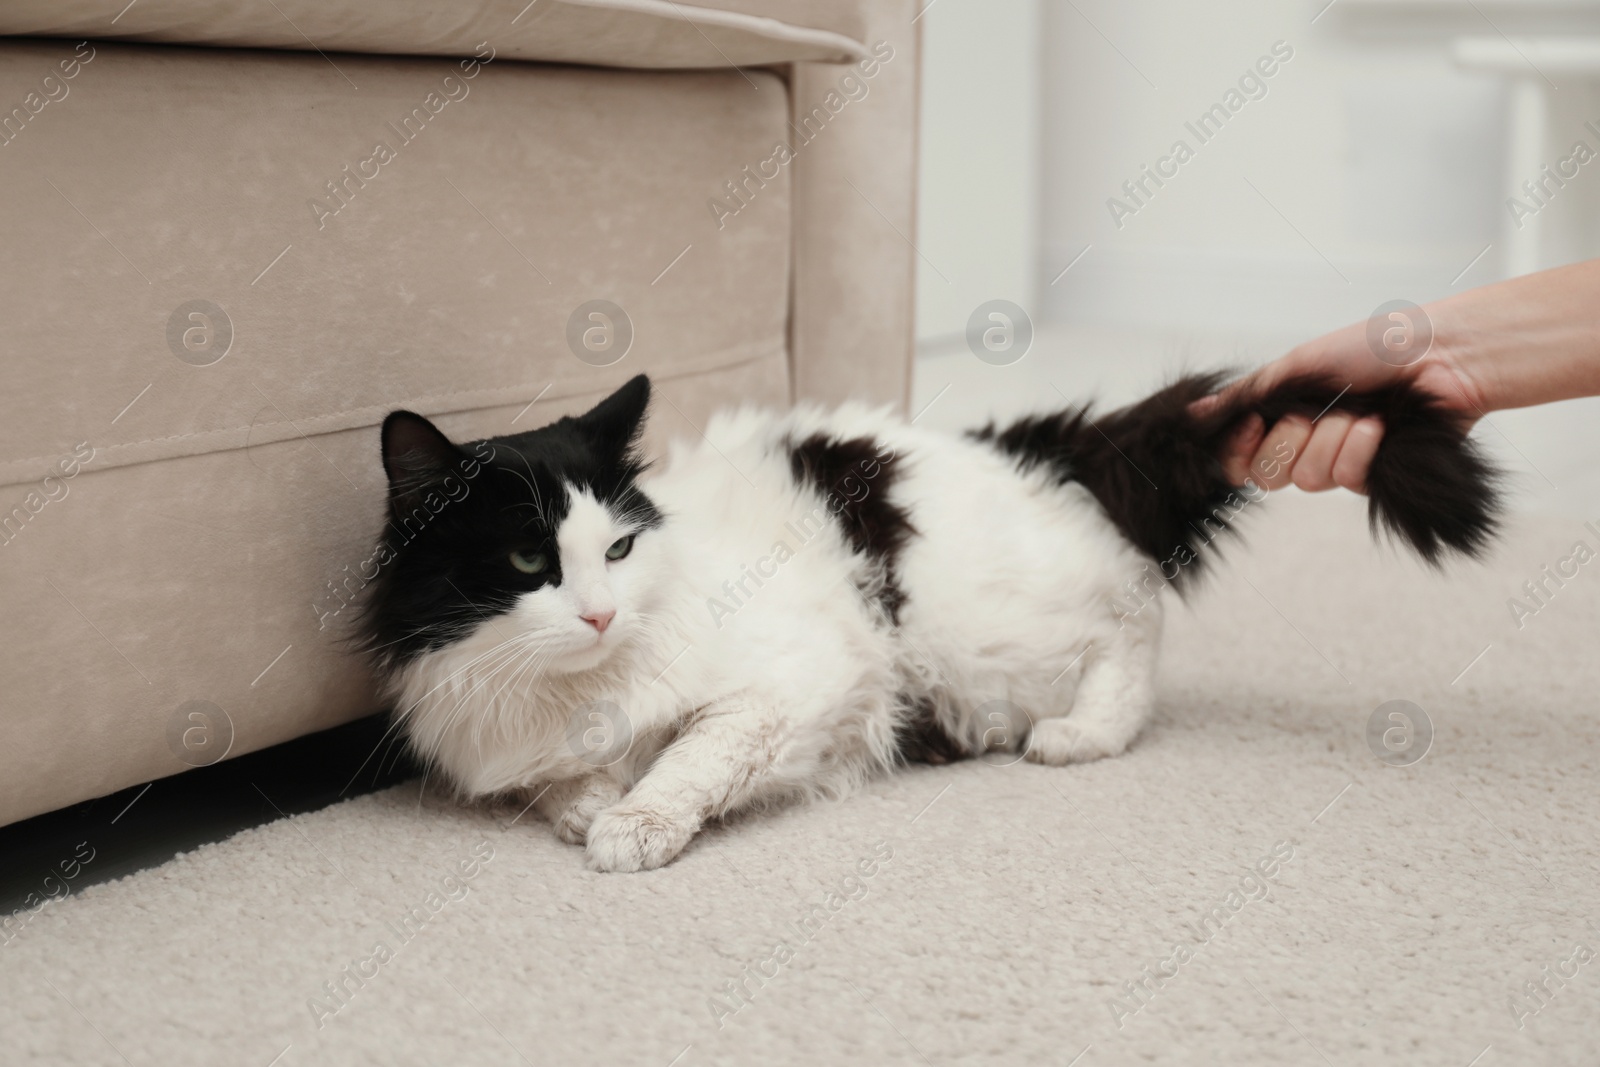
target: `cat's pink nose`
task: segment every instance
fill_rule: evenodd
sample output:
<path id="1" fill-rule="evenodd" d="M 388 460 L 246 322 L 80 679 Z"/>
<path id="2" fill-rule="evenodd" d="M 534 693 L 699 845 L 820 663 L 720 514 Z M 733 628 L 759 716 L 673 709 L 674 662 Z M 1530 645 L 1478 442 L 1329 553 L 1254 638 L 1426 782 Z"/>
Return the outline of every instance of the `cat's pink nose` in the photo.
<path id="1" fill-rule="evenodd" d="M 595 628 L 598 633 L 604 633 L 615 614 L 615 610 L 605 610 L 582 614 L 581 618 Z"/>

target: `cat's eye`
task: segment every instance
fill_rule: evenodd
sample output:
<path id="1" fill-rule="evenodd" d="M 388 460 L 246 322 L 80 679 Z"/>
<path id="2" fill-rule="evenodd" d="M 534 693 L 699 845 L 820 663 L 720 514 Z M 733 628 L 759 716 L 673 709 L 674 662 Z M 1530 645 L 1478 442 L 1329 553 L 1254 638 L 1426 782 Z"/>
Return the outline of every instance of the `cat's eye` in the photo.
<path id="1" fill-rule="evenodd" d="M 632 550 L 635 535 L 627 535 L 617 540 L 606 550 L 605 555 L 608 560 L 615 561 L 626 557 Z"/>
<path id="2" fill-rule="evenodd" d="M 525 574 L 536 575 L 546 571 L 549 564 L 547 555 L 543 552 L 534 552 L 512 551 L 509 557 L 511 563 L 519 571 Z"/>

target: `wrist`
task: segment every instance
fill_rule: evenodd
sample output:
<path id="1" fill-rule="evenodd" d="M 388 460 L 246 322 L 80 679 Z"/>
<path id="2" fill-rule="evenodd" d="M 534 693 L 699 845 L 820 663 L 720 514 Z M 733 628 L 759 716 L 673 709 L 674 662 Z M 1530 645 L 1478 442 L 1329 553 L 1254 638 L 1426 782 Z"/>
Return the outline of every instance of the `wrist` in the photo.
<path id="1" fill-rule="evenodd" d="M 1460 393 L 1464 408 L 1478 416 L 1507 407 L 1520 406 L 1513 402 L 1509 403 L 1504 359 L 1482 331 L 1462 328 L 1460 321 L 1445 310 L 1430 314 L 1434 331 L 1433 343 L 1424 360 L 1419 362 L 1418 369 L 1432 361 L 1445 370 Z"/>
<path id="2" fill-rule="evenodd" d="M 1467 402 L 1476 404 L 1480 412 L 1529 406 L 1600 393 L 1600 303 L 1594 296 L 1600 289 L 1600 259 L 1513 279 L 1446 298 L 1425 307 L 1434 328 L 1434 345 L 1429 358 L 1437 358 L 1461 384 Z"/>

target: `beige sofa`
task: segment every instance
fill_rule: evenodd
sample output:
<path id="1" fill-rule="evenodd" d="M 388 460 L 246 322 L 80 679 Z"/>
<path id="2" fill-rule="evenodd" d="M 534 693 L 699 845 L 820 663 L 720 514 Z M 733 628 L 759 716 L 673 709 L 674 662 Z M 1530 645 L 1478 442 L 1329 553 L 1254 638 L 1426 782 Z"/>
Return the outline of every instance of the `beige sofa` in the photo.
<path id="1" fill-rule="evenodd" d="M 692 433 L 719 404 L 855 397 L 904 403 L 910 360 L 917 36 L 913 0 L 702 0 L 483 0 L 477 3 L 141 0 L 127 7 L 16 0 L 0 7 L 0 221 L 6 247 L 0 436 L 0 701 L 0 824 L 285 740 L 378 710 L 369 679 L 343 643 L 384 512 L 375 427 L 396 406 L 425 412 L 459 438 L 514 432 L 581 408 L 641 369 L 658 382 L 652 441 Z"/>

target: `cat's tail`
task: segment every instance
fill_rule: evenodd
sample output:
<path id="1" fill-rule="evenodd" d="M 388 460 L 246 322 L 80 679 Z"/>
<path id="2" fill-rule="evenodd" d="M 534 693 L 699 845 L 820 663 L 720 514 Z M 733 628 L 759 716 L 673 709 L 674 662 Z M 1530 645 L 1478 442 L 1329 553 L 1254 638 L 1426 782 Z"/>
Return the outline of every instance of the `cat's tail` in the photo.
<path id="1" fill-rule="evenodd" d="M 1225 373 L 1186 376 L 1140 402 L 1096 418 L 1086 407 L 1024 418 L 1003 428 L 992 425 L 972 434 L 1015 458 L 1023 468 L 1047 467 L 1061 482 L 1076 481 L 1089 489 L 1133 545 L 1163 564 L 1163 573 L 1179 587 L 1203 569 L 1205 545 L 1236 527 L 1237 514 L 1266 494 L 1254 481 L 1238 488 L 1227 480 L 1219 454 L 1233 433 L 1250 414 L 1260 414 L 1269 426 L 1286 415 L 1299 414 L 1314 420 L 1331 410 L 1382 417 L 1386 429 L 1367 475 L 1370 524 L 1403 540 L 1428 562 L 1436 564 L 1449 552 L 1480 556 L 1497 531 L 1501 509 L 1500 474 L 1438 401 L 1404 383 L 1358 393 L 1310 376 L 1288 379 L 1264 393 L 1233 391 L 1201 416 L 1190 412 L 1190 403 L 1218 391 Z"/>

